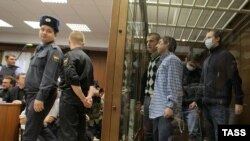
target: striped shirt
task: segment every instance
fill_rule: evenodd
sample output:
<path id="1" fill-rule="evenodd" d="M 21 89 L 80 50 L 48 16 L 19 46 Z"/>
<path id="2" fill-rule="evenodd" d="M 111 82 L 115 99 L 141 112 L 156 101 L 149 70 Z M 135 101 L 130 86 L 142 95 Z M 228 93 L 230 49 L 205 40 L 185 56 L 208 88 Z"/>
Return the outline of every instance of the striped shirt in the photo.
<path id="1" fill-rule="evenodd" d="M 154 95 L 152 96 L 149 108 L 149 117 L 152 119 L 162 116 L 163 116 L 165 108 L 169 108 L 174 109 L 174 114 L 180 113 L 181 111 L 182 95 L 183 97 L 182 83 L 183 69 L 183 65 L 180 59 L 175 55 L 171 52 L 161 56 L 160 62 L 161 61 L 162 61 L 157 71 L 154 88 Z"/>

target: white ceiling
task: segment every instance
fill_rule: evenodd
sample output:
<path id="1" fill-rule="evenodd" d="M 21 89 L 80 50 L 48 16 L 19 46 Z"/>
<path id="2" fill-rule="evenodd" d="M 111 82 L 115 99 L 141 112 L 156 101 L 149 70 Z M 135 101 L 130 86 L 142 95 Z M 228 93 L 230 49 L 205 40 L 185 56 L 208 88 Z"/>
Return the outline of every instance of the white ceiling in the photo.
<path id="1" fill-rule="evenodd" d="M 108 48 L 108 43 L 110 24 L 111 20 L 112 0 L 68 0 L 68 4 L 60 4 L 42 3 L 41 0 L 0 0 L 0 19 L 4 20 L 13 26 L 13 28 L 8 28 L 0 27 L 0 43 L 19 43 L 24 44 L 29 43 L 38 44 L 40 41 L 38 37 L 38 29 L 33 29 L 24 23 L 23 21 L 39 21 L 40 17 L 44 15 L 48 15 L 56 17 L 60 20 L 60 31 L 57 37 L 56 42 L 61 45 L 67 45 L 67 40 L 68 36 L 71 31 L 66 25 L 65 23 L 87 24 L 92 31 L 89 33 L 85 33 L 86 39 L 86 46 L 96 48 Z"/>
<path id="2" fill-rule="evenodd" d="M 218 29 L 224 31 L 224 36 L 228 42 L 235 38 L 233 34 L 246 28 L 249 27 L 250 19 L 249 0 L 145 0 L 146 9 L 144 12 L 147 18 L 148 30 L 150 32 L 158 32 L 162 36 L 167 35 L 175 37 L 181 46 L 193 46 L 202 47 L 206 33 L 210 29 Z M 57 43 L 61 45 L 67 45 L 67 38 L 71 30 L 64 23 L 68 23 L 87 24 L 93 32 L 85 33 L 86 39 L 86 46 L 93 49 L 100 48 L 107 48 L 108 44 L 112 7 L 112 0 L 68 0 L 68 4 L 60 4 L 42 3 L 41 0 L 0 0 L 0 19 L 5 21 L 14 26 L 14 28 L 6 28 L 0 27 L 0 43 L 20 43 L 22 44 L 31 43 L 35 44 L 39 43 L 38 30 L 31 28 L 22 21 L 38 21 L 41 16 L 48 15 L 58 18 L 61 22 L 60 31 L 57 38 Z M 141 28 L 141 21 L 132 21 L 132 23 L 140 23 L 136 27 L 136 33 L 141 33 L 144 28 Z M 143 0 L 128 0 L 133 3 L 143 2 Z M 132 6 L 129 13 L 133 12 Z M 140 14 L 140 12 L 135 14 L 135 15 Z"/>

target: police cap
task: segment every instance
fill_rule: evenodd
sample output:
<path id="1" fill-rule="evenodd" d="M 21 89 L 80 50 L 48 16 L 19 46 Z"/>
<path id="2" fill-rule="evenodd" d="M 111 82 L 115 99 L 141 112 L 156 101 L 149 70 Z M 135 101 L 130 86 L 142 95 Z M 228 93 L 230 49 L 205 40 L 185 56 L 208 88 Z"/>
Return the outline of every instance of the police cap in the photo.
<path id="1" fill-rule="evenodd" d="M 59 32 L 59 23 L 60 25 L 59 20 L 56 19 L 56 18 L 49 16 L 42 16 L 40 19 L 40 26 L 45 25 L 52 27 L 55 32 L 55 33 Z"/>

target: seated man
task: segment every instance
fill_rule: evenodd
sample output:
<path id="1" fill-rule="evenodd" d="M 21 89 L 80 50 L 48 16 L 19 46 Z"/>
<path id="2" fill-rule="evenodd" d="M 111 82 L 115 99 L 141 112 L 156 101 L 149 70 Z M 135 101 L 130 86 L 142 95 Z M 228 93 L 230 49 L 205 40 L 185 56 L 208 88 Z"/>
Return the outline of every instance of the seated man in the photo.
<path id="1" fill-rule="evenodd" d="M 24 73 L 19 73 L 16 78 L 17 85 L 16 86 L 9 89 L 9 94 L 7 99 L 6 102 L 18 104 L 21 104 L 21 111 L 23 111 L 25 107 L 26 103 L 26 98 L 27 96 L 24 90 L 25 84 L 24 86 L 25 82 L 24 84 L 26 74 Z"/>
<path id="2" fill-rule="evenodd" d="M 0 98 L 2 98 L 2 101 L 6 101 L 5 102 L 9 100 L 9 92 L 10 88 L 14 87 L 16 83 L 16 81 L 14 77 L 10 76 L 4 76 L 2 83 L 2 87 L 3 87 L 0 91 Z"/>

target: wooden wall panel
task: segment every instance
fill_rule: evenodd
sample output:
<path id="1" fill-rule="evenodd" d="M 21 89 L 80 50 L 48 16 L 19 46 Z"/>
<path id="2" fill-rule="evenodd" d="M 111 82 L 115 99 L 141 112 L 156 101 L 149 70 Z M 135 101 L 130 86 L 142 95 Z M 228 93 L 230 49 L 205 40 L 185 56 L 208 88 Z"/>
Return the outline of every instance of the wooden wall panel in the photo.
<path id="1" fill-rule="evenodd" d="M 90 57 L 92 61 L 94 69 L 94 79 L 97 80 L 98 80 L 100 87 L 105 88 L 106 83 L 105 78 L 106 70 L 107 56 L 107 52 L 95 51 L 89 51 L 88 54 Z"/>
<path id="2" fill-rule="evenodd" d="M 19 129 L 19 117 L 21 109 L 20 108 L 20 104 L 4 103 L 0 103 L 0 138 L 1 141 L 18 141 Z"/>

